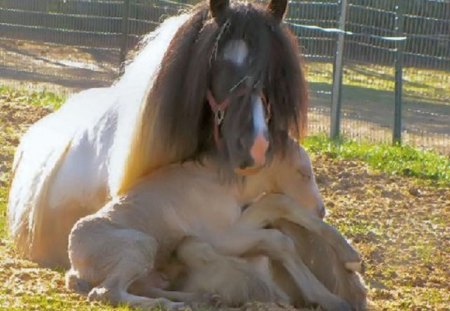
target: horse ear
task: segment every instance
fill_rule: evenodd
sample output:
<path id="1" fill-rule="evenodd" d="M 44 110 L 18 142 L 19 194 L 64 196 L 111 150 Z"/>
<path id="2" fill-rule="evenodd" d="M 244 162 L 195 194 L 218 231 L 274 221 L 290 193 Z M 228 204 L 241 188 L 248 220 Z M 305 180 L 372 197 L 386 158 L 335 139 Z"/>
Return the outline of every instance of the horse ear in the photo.
<path id="1" fill-rule="evenodd" d="M 286 0 L 271 0 L 268 6 L 268 10 L 275 19 L 279 22 L 281 22 L 286 11 L 288 1 Z"/>
<path id="2" fill-rule="evenodd" d="M 212 17 L 219 23 L 224 15 L 226 11 L 229 7 L 229 0 L 209 0 L 210 9 Z"/>

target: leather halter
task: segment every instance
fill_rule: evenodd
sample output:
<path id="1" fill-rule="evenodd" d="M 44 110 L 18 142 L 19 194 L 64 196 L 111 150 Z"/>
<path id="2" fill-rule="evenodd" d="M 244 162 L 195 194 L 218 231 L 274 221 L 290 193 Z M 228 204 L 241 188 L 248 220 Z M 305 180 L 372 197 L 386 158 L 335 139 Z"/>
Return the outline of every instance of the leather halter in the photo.
<path id="1" fill-rule="evenodd" d="M 226 97 L 223 101 L 219 103 L 214 97 L 210 89 L 208 89 L 206 94 L 207 100 L 211 109 L 214 114 L 214 139 L 217 147 L 220 149 L 223 147 L 223 142 L 220 138 L 220 127 L 224 119 L 226 110 L 229 105 L 231 96 Z M 268 103 L 265 96 L 263 94 L 262 99 L 263 103 L 266 108 L 266 121 L 268 122 L 271 117 L 271 108 L 270 103 Z M 237 97 L 247 94 L 248 90 L 246 89 L 242 89 L 233 95 Z"/>

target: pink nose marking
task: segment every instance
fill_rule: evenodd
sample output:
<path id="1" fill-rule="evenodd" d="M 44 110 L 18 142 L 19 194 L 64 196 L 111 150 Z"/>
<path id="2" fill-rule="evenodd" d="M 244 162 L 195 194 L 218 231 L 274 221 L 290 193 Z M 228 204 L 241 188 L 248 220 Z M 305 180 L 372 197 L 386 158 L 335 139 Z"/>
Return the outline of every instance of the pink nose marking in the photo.
<path id="1" fill-rule="evenodd" d="M 269 146 L 269 142 L 268 141 L 264 136 L 263 134 L 258 134 L 250 150 L 250 154 L 254 161 L 255 166 L 263 166 L 265 163 L 265 155 L 267 150 Z"/>

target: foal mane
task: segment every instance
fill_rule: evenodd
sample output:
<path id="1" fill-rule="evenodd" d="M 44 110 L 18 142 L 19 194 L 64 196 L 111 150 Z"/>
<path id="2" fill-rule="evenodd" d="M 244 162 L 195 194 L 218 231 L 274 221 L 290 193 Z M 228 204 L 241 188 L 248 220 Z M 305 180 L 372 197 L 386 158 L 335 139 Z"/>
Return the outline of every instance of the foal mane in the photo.
<path id="1" fill-rule="evenodd" d="M 289 136 L 300 140 L 305 134 L 307 118 L 307 88 L 297 39 L 280 21 L 281 17 L 271 12 L 271 6 L 267 9 L 255 4 L 237 3 L 228 8 L 219 17 L 204 3 L 195 7 L 191 17 L 178 29 L 165 54 L 159 71 L 145 98 L 139 118 L 124 171 L 119 193 L 123 193 L 139 178 L 162 166 L 172 163 L 194 158 L 214 144 L 212 134 L 212 115 L 206 100 L 206 94 L 210 86 L 210 70 L 218 51 L 231 39 L 243 39 L 250 42 L 250 54 L 255 63 L 252 67 L 252 72 L 264 85 L 263 93 L 271 105 L 271 117 L 269 128 L 274 150 L 284 150 Z M 211 9 L 220 11 L 223 0 L 217 0 L 216 7 L 211 4 Z"/>

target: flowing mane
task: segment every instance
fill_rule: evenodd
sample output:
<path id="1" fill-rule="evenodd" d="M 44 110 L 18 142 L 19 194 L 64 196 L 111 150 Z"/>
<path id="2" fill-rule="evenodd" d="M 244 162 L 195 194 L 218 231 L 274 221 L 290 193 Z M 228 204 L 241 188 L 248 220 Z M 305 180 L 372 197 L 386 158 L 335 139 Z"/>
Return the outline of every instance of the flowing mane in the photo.
<path id="1" fill-rule="evenodd" d="M 307 117 L 307 88 L 297 38 L 277 18 L 282 19 L 271 11 L 278 9 L 269 4 L 269 9 L 256 4 L 238 3 L 232 5 L 220 16 L 213 16 L 208 5 L 204 3 L 195 7 L 190 17 L 178 30 L 165 53 L 161 66 L 153 83 L 147 91 L 135 129 L 131 146 L 124 168 L 123 176 L 118 193 L 124 193 L 141 177 L 162 166 L 194 157 L 214 144 L 211 128 L 212 113 L 208 106 L 206 96 L 211 80 L 211 69 L 217 54 L 229 40 L 244 39 L 249 43 L 252 73 L 262 83 L 264 96 L 271 104 L 271 119 L 268 126 L 274 149 L 284 151 L 289 136 L 300 140 L 305 134 Z"/>

